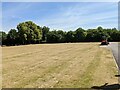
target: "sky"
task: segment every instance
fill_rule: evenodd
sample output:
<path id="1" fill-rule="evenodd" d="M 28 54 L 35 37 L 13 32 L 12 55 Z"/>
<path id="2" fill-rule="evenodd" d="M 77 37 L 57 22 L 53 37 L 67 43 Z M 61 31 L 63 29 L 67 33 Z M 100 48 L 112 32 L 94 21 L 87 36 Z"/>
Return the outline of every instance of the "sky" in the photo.
<path id="1" fill-rule="evenodd" d="M 50 2 L 48 1 L 53 2 L 119 2 L 119 0 L 22 0 L 24 1 L 18 0 L 0 0 L 3 2 Z"/>
<path id="2" fill-rule="evenodd" d="M 99 26 L 101 26 L 105 28 L 118 28 L 118 3 L 116 2 L 2 2 L 2 31 L 8 32 L 10 29 L 15 28 L 16 30 L 16 27 L 19 23 L 27 21 L 32 21 L 38 25 L 41 26 L 47 26 L 53 30 L 55 29 L 60 30 L 68 31 L 71 30 L 75 30 L 80 27 L 86 29 L 92 28 L 96 28 Z"/>

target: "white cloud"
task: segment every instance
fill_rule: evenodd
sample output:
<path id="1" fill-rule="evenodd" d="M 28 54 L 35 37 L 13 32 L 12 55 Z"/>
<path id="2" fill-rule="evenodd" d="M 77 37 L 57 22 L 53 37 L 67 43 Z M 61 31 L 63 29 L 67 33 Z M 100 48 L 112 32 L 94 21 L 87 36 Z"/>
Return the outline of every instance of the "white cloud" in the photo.
<path id="1" fill-rule="evenodd" d="M 106 10 L 112 7 L 113 7 L 114 9 L 115 5 L 116 4 L 111 3 L 107 4 L 105 3 L 101 3 L 103 4 L 98 5 L 100 4 L 90 4 L 86 6 L 79 6 L 79 5 L 72 7 L 67 8 L 69 9 L 64 10 L 64 8 L 60 8 L 64 11 L 62 12 L 57 15 L 46 20 L 46 19 L 41 21 L 37 21 L 36 19 L 36 21 L 40 26 L 41 24 L 44 25 L 48 26 L 54 29 L 62 29 L 66 30 L 67 28 L 67 30 L 74 29 L 81 26 L 81 27 L 86 25 L 86 28 L 90 28 L 87 26 L 91 26 L 90 25 L 92 26 L 91 27 L 95 26 L 95 24 L 95 23 L 98 24 L 97 26 L 100 24 L 104 26 L 110 25 L 106 23 L 110 23 L 113 24 L 113 27 L 116 26 L 117 22 L 117 10 L 112 11 L 108 11 Z M 100 11 L 100 12 L 96 10 L 99 10 L 100 8 L 104 9 L 105 7 L 106 11 L 107 12 L 103 11 L 105 12 Z M 92 11 L 93 13 L 93 11 L 97 11 L 97 13 L 88 14 Z M 106 5 L 110 5 L 111 7 L 107 7 Z M 111 18 L 115 18 L 111 20 L 110 20 Z M 90 24 L 93 23 L 94 25 L 92 25 Z"/>
<path id="2" fill-rule="evenodd" d="M 56 13 L 52 13 L 52 14 L 49 18 L 49 14 L 47 18 L 46 17 L 41 19 L 41 17 L 36 17 L 36 19 L 32 20 L 34 22 L 38 24 L 38 25 L 47 26 L 48 26 L 53 29 L 57 29 L 70 30 L 74 30 L 79 27 L 88 28 L 97 27 L 95 26 L 101 25 L 107 27 L 116 27 L 117 25 L 117 14 L 118 16 L 117 9 L 117 3 L 83 3 L 83 6 L 82 3 L 77 3 L 77 4 L 73 6 L 63 7 L 59 7 L 60 13 L 59 11 Z M 16 11 L 21 11 L 25 10 L 25 8 L 29 10 L 29 6 L 30 8 L 31 4 L 24 3 L 26 4 L 20 4 L 15 8 L 14 6 L 12 9 L 4 11 L 4 14 L 7 15 L 5 18 L 8 18 L 8 19 L 5 20 L 12 20 L 10 19 L 9 18 L 13 18 L 18 19 L 18 20 L 17 24 L 15 23 L 11 24 L 6 27 L 3 27 L 7 30 L 11 29 L 11 27 L 13 28 L 20 22 L 28 20 L 29 19 L 25 19 L 18 15 L 20 14 Z M 10 14 L 11 17 L 9 17 Z M 17 12 L 18 14 L 16 14 Z M 21 17 L 22 19 L 21 21 Z"/>

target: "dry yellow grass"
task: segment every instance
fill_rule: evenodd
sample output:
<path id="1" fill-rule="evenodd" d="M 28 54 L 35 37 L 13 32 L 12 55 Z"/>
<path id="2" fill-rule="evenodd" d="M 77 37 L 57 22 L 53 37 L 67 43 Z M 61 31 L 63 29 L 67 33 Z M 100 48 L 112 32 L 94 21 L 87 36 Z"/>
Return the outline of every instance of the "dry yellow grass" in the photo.
<path id="1" fill-rule="evenodd" d="M 77 88 L 81 87 L 82 88 L 86 87 L 90 88 L 97 85 L 99 86 L 105 84 L 105 83 L 114 84 L 118 83 L 118 79 L 113 75 L 119 74 L 117 72 L 117 68 L 114 61 L 112 57 L 112 53 L 107 48 L 103 48 L 99 47 L 98 43 L 69 43 L 67 44 L 48 44 L 30 45 L 22 46 L 6 47 L 2 47 L 3 55 L 2 59 L 3 61 L 3 73 L 2 71 L 3 78 L 2 87 L 5 88 L 36 88 L 61 87 L 65 88 L 70 87 Z"/>

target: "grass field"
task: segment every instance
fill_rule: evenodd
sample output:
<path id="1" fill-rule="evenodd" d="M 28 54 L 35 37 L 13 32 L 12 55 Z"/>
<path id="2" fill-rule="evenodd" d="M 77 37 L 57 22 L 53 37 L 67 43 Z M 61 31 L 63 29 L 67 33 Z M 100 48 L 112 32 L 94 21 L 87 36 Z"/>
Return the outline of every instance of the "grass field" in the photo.
<path id="1" fill-rule="evenodd" d="M 66 44 L 50 44 L 30 45 L 22 46 L 6 47 L 2 47 L 2 52 L 3 54 L 2 61 L 3 70 L 2 74 L 3 78 L 2 85 L 3 88 L 35 88 L 42 87 L 40 88 L 55 87 L 53 88 L 58 87 L 68 88 L 66 87 L 73 88 L 77 88 L 81 87 L 82 88 L 86 87 L 90 88 L 93 86 L 100 86 L 106 84 L 104 83 L 113 84 L 119 83 L 117 77 L 114 76 L 118 74 L 117 72 L 117 68 L 112 56 L 112 53 L 106 48 L 101 48 L 98 43 L 68 43 Z"/>

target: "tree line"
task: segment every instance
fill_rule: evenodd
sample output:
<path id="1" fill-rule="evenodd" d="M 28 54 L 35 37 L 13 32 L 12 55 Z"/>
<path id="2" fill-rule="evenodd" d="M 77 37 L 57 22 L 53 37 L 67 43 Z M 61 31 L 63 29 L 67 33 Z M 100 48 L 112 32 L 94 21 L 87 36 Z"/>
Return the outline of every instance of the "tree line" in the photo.
<path id="1" fill-rule="evenodd" d="M 109 41 L 120 41 L 120 31 L 115 28 L 103 29 L 100 25 L 98 28 L 94 29 L 88 29 L 86 30 L 82 28 L 79 28 L 74 31 L 70 31 L 56 30 L 50 31 L 50 28 L 45 26 L 41 27 L 37 25 L 31 21 L 27 21 L 25 22 L 19 23 L 17 26 L 17 31 L 16 29 L 12 29 L 7 33 L 6 33 L 2 31 L 0 33 L 0 42 L 1 40 L 0 44 L 3 45 L 11 46 L 18 45 L 34 44 L 45 43 L 60 43 L 77 42 L 98 42 L 102 40 L 104 35 L 108 40 Z"/>

